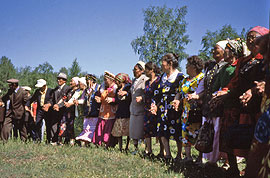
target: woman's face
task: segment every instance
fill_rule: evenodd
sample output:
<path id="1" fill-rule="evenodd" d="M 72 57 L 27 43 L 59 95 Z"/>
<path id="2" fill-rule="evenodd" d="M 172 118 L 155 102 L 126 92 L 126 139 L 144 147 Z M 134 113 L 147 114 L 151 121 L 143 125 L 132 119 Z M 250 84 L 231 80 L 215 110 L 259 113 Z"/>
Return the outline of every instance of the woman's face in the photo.
<path id="1" fill-rule="evenodd" d="M 258 50 L 258 49 L 255 44 L 255 40 L 262 35 L 259 34 L 259 33 L 252 31 L 248 33 L 247 36 L 247 45 L 248 49 L 252 52 L 250 53 L 256 54 Z"/>
<path id="2" fill-rule="evenodd" d="M 86 86 L 82 83 L 80 82 L 79 82 L 79 86 L 82 91 L 83 88 L 84 90 Z"/>
<path id="3" fill-rule="evenodd" d="M 224 54 L 224 61 L 230 63 L 230 65 L 233 61 L 234 56 L 233 55 L 232 51 L 228 48 L 226 46 Z"/>
<path id="4" fill-rule="evenodd" d="M 138 78 L 142 75 L 143 71 L 139 69 L 137 65 L 135 65 L 133 71 L 134 77 L 137 78 Z"/>
<path id="5" fill-rule="evenodd" d="M 191 65 L 189 62 L 186 64 L 186 71 L 189 76 L 193 77 L 197 75 L 197 72 L 195 67 L 192 63 Z"/>
<path id="6" fill-rule="evenodd" d="M 72 88 L 76 87 L 76 84 L 74 80 L 73 79 L 70 81 L 70 85 Z"/>
<path id="7" fill-rule="evenodd" d="M 215 45 L 215 46 L 213 50 L 213 57 L 216 61 L 217 62 L 218 62 L 222 59 L 224 58 L 224 51 L 219 45 Z"/>
<path id="8" fill-rule="evenodd" d="M 150 78 L 152 75 L 153 70 L 151 70 L 147 68 L 145 68 L 145 75 Z"/>
<path id="9" fill-rule="evenodd" d="M 112 79 L 108 78 L 109 77 L 104 77 L 105 86 L 108 87 L 110 87 L 113 82 Z"/>
<path id="10" fill-rule="evenodd" d="M 167 62 L 168 61 L 162 60 L 162 71 L 166 73 L 167 73 L 172 69 L 172 65 Z"/>

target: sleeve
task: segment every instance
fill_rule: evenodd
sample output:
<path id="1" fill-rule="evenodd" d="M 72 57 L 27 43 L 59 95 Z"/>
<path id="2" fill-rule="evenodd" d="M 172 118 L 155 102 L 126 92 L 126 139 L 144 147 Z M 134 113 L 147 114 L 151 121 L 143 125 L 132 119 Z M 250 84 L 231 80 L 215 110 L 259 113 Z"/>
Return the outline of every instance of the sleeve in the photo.
<path id="1" fill-rule="evenodd" d="M 36 90 L 29 100 L 26 102 L 26 106 L 29 107 L 30 107 L 33 102 L 36 101 L 37 101 L 37 96 L 38 98 L 37 93 L 38 95 L 38 90 Z"/>

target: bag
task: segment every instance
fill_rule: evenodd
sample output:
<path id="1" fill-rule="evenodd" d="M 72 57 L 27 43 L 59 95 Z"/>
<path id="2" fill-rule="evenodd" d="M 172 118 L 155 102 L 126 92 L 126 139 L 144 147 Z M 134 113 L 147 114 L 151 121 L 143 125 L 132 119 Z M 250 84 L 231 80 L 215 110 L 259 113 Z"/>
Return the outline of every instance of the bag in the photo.
<path id="1" fill-rule="evenodd" d="M 261 117 L 259 119 L 256 125 L 254 133 L 254 137 L 261 143 L 267 143 L 269 141 L 270 137 L 270 109 L 267 110 L 267 111 L 263 113 Z"/>
<path id="2" fill-rule="evenodd" d="M 213 151 L 213 147 L 214 135 L 215 133 L 213 124 L 209 121 L 206 121 L 202 126 L 199 131 L 199 134 L 195 144 L 195 148 L 199 151 L 203 153 L 208 153 L 212 151 Z"/>
<path id="3" fill-rule="evenodd" d="M 202 113 L 201 109 L 194 109 L 189 111 L 188 121 L 191 123 L 201 123 L 202 121 Z"/>
<path id="4" fill-rule="evenodd" d="M 254 127 L 253 125 L 245 124 L 238 124 L 238 119 L 233 125 L 228 128 L 224 134 L 224 140 L 229 148 L 236 149 L 250 149 L 251 144 L 252 142 L 254 131 Z"/>

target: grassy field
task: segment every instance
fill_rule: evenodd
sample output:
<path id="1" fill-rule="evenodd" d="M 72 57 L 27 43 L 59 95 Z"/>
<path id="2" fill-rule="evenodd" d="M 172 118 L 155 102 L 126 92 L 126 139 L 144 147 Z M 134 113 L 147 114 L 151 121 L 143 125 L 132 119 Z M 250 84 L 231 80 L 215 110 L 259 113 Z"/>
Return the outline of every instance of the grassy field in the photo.
<path id="1" fill-rule="evenodd" d="M 119 152 L 117 148 L 107 150 L 101 147 L 98 148 L 94 146 L 86 147 L 82 147 L 76 146 L 72 147 L 68 146 L 55 146 L 47 145 L 44 143 L 39 144 L 29 143 L 22 143 L 21 141 L 11 140 L 6 144 L 0 144 L 0 177 L 17 177 L 21 178 L 28 177 L 96 177 L 94 178 L 103 177 L 101 178 L 108 177 L 112 178 L 115 177 L 191 177 L 223 177 L 219 170 L 213 175 L 214 169 L 208 168 L 212 175 L 209 176 L 204 167 L 195 165 L 181 164 L 177 166 L 167 166 L 163 163 L 159 161 L 152 161 L 147 159 L 143 159 L 139 154 L 133 155 Z M 156 155 L 158 151 L 158 144 L 154 144 L 154 151 Z M 144 145 L 141 143 L 140 150 L 142 153 Z M 193 149 L 193 156 L 198 153 Z M 130 144 L 130 150 L 133 150 L 133 146 Z M 172 150 L 176 150 L 176 149 L 174 144 Z"/>

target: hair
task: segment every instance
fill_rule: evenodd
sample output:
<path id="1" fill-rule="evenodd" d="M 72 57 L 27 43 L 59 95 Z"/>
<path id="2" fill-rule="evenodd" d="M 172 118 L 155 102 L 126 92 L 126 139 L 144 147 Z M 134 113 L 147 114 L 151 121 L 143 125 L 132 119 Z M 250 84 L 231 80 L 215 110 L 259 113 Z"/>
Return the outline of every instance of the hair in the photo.
<path id="1" fill-rule="evenodd" d="M 140 69 L 138 70 L 144 71 L 144 69 L 141 65 L 137 63 L 135 66 L 136 66 Z"/>
<path id="2" fill-rule="evenodd" d="M 193 56 L 192 56 L 188 58 L 187 57 L 187 62 L 195 67 L 197 73 L 199 73 L 203 70 L 204 66 L 204 63 L 202 59 L 195 55 Z"/>
<path id="3" fill-rule="evenodd" d="M 156 64 L 151 61 L 150 61 L 146 63 L 145 68 L 150 69 L 148 70 L 153 70 L 156 75 L 161 73 L 160 69 Z"/>
<path id="4" fill-rule="evenodd" d="M 178 60 L 179 56 L 177 54 L 173 53 L 168 53 L 162 57 L 162 60 L 168 62 L 166 63 L 172 64 L 172 66 L 174 69 L 178 67 L 179 65 L 178 61 L 179 59 Z"/>

